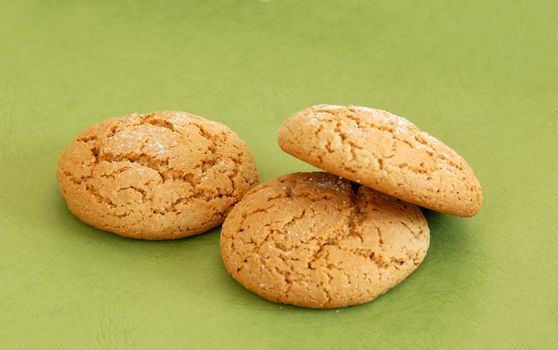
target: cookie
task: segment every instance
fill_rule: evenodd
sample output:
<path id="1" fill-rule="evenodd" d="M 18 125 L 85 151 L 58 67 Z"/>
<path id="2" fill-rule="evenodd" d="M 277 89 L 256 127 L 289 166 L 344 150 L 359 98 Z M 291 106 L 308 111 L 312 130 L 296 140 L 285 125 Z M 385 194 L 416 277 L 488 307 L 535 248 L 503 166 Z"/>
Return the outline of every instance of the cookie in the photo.
<path id="1" fill-rule="evenodd" d="M 228 212 L 259 179 L 254 161 L 245 144 L 234 132 L 222 124 L 183 112 L 156 112 L 118 117 L 100 122 L 81 133 L 62 154 L 59 160 L 57 176 L 61 193 L 70 211 L 82 221 L 97 228 L 123 236 L 147 240 L 176 239 L 201 233 L 221 224 Z"/>
<path id="2" fill-rule="evenodd" d="M 475 215 L 480 209 L 482 201 L 482 189 L 472 169 L 462 157 L 440 141 L 421 130 L 408 120 L 385 111 L 363 107 L 348 107 L 328 105 L 319 105 L 301 111 L 290 117 L 279 130 L 279 145 L 286 152 L 317 167 L 372 188 L 378 191 L 411 203 L 448 214 L 467 217 Z"/>
<path id="3" fill-rule="evenodd" d="M 296 173 L 273 179 L 250 190 L 228 215 L 222 227 L 220 247 L 224 265 L 233 278 L 249 290 L 270 301 L 314 308 L 335 308 L 364 303 L 374 299 L 399 283 L 418 267 L 425 257 L 429 244 L 429 228 L 420 210 L 415 206 L 328 173 Z"/>

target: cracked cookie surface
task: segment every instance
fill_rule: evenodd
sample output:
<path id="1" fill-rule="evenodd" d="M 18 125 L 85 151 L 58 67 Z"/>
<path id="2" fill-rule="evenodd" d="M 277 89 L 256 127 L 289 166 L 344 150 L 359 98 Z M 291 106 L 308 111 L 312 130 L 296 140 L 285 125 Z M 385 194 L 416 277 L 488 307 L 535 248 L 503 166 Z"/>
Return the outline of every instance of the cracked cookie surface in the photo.
<path id="1" fill-rule="evenodd" d="M 475 215 L 480 209 L 482 201 L 482 189 L 472 169 L 462 157 L 449 147 L 403 118 L 381 110 L 352 106 L 317 105 L 301 111 L 290 117 L 279 130 L 279 145 L 286 152 L 313 165 L 332 173 L 362 184 L 389 195 L 427 208 L 449 214 L 468 217 Z"/>
<path id="2" fill-rule="evenodd" d="M 70 211 L 82 221 L 100 229 L 128 237 L 153 240 L 182 238 L 204 232 L 220 224 L 235 203 L 251 188 L 257 184 L 258 176 L 254 161 L 245 144 L 235 133 L 222 124 L 183 112 L 157 112 L 118 117 L 99 122 L 78 135 L 60 157 L 58 167 L 57 176 L 61 193 Z"/>
<path id="3" fill-rule="evenodd" d="M 359 304 L 370 301 L 399 283 L 418 267 L 425 257 L 429 244 L 429 229 L 422 213 L 416 206 L 390 197 L 368 188 L 327 173 L 296 173 L 273 179 L 250 190 L 228 215 L 222 227 L 220 246 L 223 261 L 228 273 L 247 289 L 271 301 L 313 308 L 333 308 Z"/>

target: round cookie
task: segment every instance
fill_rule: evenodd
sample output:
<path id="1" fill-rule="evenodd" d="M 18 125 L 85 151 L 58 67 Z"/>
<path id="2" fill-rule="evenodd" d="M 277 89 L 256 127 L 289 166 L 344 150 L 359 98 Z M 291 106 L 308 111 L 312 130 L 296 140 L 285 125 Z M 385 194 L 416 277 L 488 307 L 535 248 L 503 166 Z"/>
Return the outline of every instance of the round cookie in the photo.
<path id="1" fill-rule="evenodd" d="M 385 111 L 363 107 L 348 107 L 328 105 L 318 105 L 301 111 L 290 117 L 279 130 L 279 145 L 286 152 L 313 165 L 332 173 L 357 182 L 394 197 L 431 209 L 449 214 L 468 217 L 476 214 L 480 209 L 482 201 L 482 189 L 472 169 L 462 157 L 440 141 L 421 130 L 407 120 Z"/>
<path id="2" fill-rule="evenodd" d="M 365 303 L 384 293 L 407 277 L 424 260 L 429 244 L 429 228 L 420 210 L 415 206 L 327 173 L 297 173 L 273 179 L 250 190 L 228 215 L 222 227 L 220 247 L 224 265 L 233 278 L 249 290 L 271 301 L 313 308 L 334 308 Z"/>
<path id="3" fill-rule="evenodd" d="M 176 239 L 201 233 L 221 224 L 228 212 L 259 179 L 254 161 L 245 144 L 234 132 L 222 124 L 183 112 L 156 112 L 118 117 L 100 122 L 81 133 L 62 154 L 59 160 L 57 178 L 62 195 L 70 211 L 82 221 L 97 228 L 128 237 L 151 240 Z"/>

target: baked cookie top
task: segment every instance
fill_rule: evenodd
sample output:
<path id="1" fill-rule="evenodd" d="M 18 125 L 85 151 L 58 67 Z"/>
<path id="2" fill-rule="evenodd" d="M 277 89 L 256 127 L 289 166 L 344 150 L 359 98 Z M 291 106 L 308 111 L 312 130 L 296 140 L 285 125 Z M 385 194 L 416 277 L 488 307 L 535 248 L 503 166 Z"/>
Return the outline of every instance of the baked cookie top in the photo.
<path id="1" fill-rule="evenodd" d="M 77 136 L 60 157 L 57 174 L 60 189 L 70 211 L 82 221 L 100 229 L 124 236 L 143 239 L 174 239 L 192 235 L 206 231 L 220 224 L 233 205 L 252 187 L 257 183 L 258 176 L 254 161 L 245 144 L 234 132 L 222 124 L 183 112 L 157 112 L 117 117 L 97 123 Z"/>
<path id="2" fill-rule="evenodd" d="M 421 212 L 417 207 L 328 173 L 296 173 L 273 179 L 250 190 L 228 215 L 222 227 L 220 246 L 222 258 L 227 271 L 242 285 L 253 292 L 271 301 L 313 308 L 333 308 L 365 303 L 384 293 L 407 277 L 424 260 L 429 244 L 429 229 Z"/>
<path id="3" fill-rule="evenodd" d="M 424 207 L 445 213 L 466 217 L 475 215 L 480 209 L 482 201 L 482 189 L 472 169 L 460 155 L 440 141 L 418 128 L 406 119 L 382 110 L 353 106 L 317 105 L 301 111 L 290 117 L 279 130 L 279 145 L 286 152 L 313 165 L 332 173 L 362 184 L 389 195 Z"/>

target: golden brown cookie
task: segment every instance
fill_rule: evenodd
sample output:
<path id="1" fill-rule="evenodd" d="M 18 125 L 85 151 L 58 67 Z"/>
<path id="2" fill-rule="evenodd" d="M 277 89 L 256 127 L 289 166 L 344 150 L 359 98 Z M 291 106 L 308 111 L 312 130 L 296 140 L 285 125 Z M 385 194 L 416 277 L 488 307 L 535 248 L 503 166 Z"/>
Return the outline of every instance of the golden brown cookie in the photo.
<path id="1" fill-rule="evenodd" d="M 462 157 L 440 141 L 421 130 L 407 120 L 385 111 L 363 107 L 348 107 L 328 105 L 319 105 L 301 111 L 290 117 L 279 130 L 279 145 L 285 151 L 300 159 L 329 172 L 357 182 L 394 197 L 437 211 L 460 216 L 473 216 L 479 211 L 482 201 L 482 189 L 472 169 Z"/>
<path id="2" fill-rule="evenodd" d="M 222 124 L 183 112 L 157 112 L 118 117 L 100 122 L 81 133 L 60 156 L 57 176 L 61 192 L 70 211 L 82 221 L 95 227 L 127 237 L 152 240 L 181 238 L 204 232 L 222 223 L 227 213 L 257 181 L 258 177 L 254 161 L 245 144 L 234 132 Z"/>
<path id="3" fill-rule="evenodd" d="M 313 308 L 333 308 L 365 303 L 379 296 L 402 281 L 424 260 L 429 244 L 429 229 L 421 212 L 416 206 L 379 193 L 371 189 L 327 173 L 296 173 L 273 179 L 250 190 L 228 215 L 223 225 L 220 244 L 221 254 L 226 268 L 233 278 L 249 290 L 271 301 Z"/>

